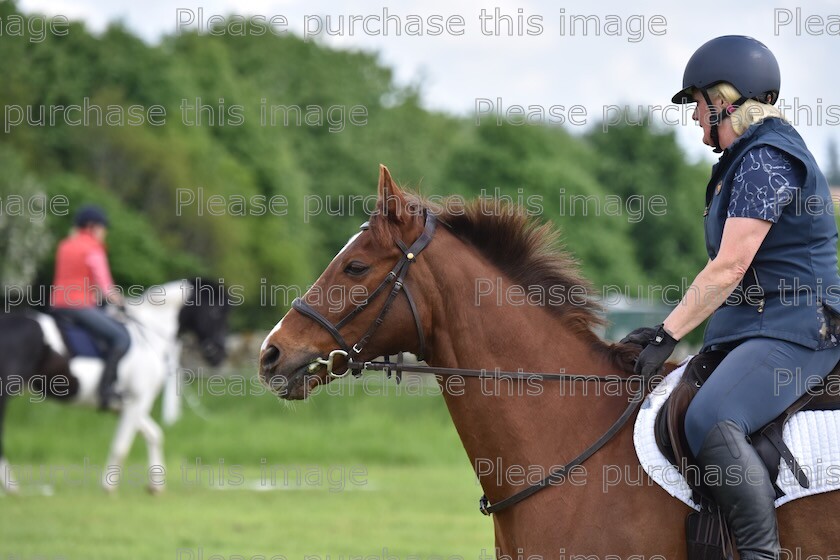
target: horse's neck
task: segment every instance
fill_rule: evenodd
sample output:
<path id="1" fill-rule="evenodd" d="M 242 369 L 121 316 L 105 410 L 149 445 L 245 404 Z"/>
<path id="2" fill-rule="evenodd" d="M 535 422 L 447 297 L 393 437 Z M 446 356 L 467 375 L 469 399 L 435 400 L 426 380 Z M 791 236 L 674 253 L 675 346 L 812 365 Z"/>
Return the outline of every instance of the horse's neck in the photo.
<path id="1" fill-rule="evenodd" d="M 430 260 L 429 282 L 435 283 L 423 287 L 424 293 L 431 294 L 431 306 L 441 311 L 438 316 L 432 316 L 429 362 L 444 367 L 523 369 L 549 372 L 563 369 L 572 373 L 607 373 L 603 368 L 609 368 L 611 373 L 618 373 L 604 352 L 596 349 L 593 344 L 597 336 L 575 332 L 564 322 L 565 318 L 548 307 L 539 305 L 533 300 L 523 301 L 523 287 L 516 285 L 472 249 L 462 250 L 456 267 L 445 263 L 435 265 L 436 258 Z M 441 235 L 440 244 L 434 248 L 439 253 L 450 254 L 456 250 L 445 242 L 453 243 L 451 236 Z M 541 294 L 542 298 L 559 298 L 563 294 Z"/>
<path id="2" fill-rule="evenodd" d="M 142 298 L 131 301 L 127 309 L 131 318 L 137 321 L 138 330 L 143 330 L 141 334 L 147 337 L 151 335 L 170 345 L 177 344 L 177 335 L 179 327 L 179 314 L 184 305 L 186 294 L 181 282 L 172 282 L 150 288 Z"/>
<path id="3" fill-rule="evenodd" d="M 551 467 L 568 461 L 589 446 L 618 416 L 627 403 L 624 392 L 620 397 L 597 396 L 603 389 L 593 382 L 571 381 L 490 381 L 468 378 L 454 390 L 442 380 L 444 397 L 463 444 L 491 501 L 506 497 L 522 485 L 506 475 L 518 468 L 547 474 Z M 438 302 L 446 312 L 433 326 L 433 350 L 428 360 L 431 365 L 443 367 L 479 368 L 534 372 L 559 372 L 601 375 L 618 372 L 603 353 L 593 348 L 592 341 L 570 331 L 556 313 L 534 305 L 498 305 L 495 289 L 485 302 L 475 301 L 475 278 L 489 279 L 507 291 L 512 283 L 496 270 L 477 271 L 470 266 L 489 267 L 479 259 L 469 263 L 469 256 L 463 266 L 434 271 L 440 280 L 447 283 L 447 290 L 437 290 L 442 300 Z"/>

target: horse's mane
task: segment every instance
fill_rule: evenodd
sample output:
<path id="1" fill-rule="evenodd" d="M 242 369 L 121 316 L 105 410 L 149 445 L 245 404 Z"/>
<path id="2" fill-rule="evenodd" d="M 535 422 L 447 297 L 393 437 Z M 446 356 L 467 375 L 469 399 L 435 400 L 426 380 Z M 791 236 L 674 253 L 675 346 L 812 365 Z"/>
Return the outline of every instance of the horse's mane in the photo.
<path id="1" fill-rule="evenodd" d="M 478 199 L 464 203 L 462 198 L 451 197 L 440 202 L 431 202 L 414 193 L 405 193 L 412 214 L 419 217 L 421 209 L 433 212 L 441 223 L 460 239 L 476 248 L 484 257 L 527 292 L 536 289 L 541 295 L 539 303 L 564 320 L 565 325 L 622 372 L 632 372 L 634 360 L 638 353 L 638 347 L 606 343 L 594 332 L 595 328 L 604 325 L 603 307 L 595 298 L 593 286 L 580 272 L 579 263 L 561 242 L 561 232 L 553 223 L 531 216 L 520 206 L 495 199 Z"/>

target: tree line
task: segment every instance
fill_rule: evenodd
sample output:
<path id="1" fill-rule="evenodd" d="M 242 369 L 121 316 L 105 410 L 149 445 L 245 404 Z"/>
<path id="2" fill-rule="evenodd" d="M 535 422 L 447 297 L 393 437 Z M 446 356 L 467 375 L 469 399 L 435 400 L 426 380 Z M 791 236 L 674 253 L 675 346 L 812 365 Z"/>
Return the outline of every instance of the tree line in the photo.
<path id="1" fill-rule="evenodd" d="M 67 196 L 70 212 L 45 214 L 41 220 L 0 213 L 0 273 L 3 283 L 50 283 L 55 243 L 71 228 L 72 209 L 85 202 L 98 202 L 110 212 L 109 254 L 116 282 L 125 285 L 148 285 L 200 273 L 240 287 L 245 298 L 232 317 L 237 328 L 266 329 L 286 311 L 286 301 L 260 301 L 266 285 L 307 287 L 366 218 L 375 189 L 379 163 L 386 163 L 400 183 L 425 195 L 504 196 L 516 202 L 538 202 L 540 218 L 557 223 L 565 243 L 596 287 L 608 284 L 636 288 L 690 281 L 706 260 L 701 223 L 708 166 L 689 163 L 672 132 L 642 123 L 573 134 L 561 125 L 476 123 L 474 119 L 428 110 L 422 106 L 422 84 L 399 85 L 376 53 L 336 49 L 290 34 L 255 33 L 237 36 L 182 31 L 149 45 L 117 22 L 95 35 L 80 22 L 69 22 L 68 33 L 31 41 L 25 37 L 0 37 L 0 119 L 0 196 Z M 0 17 L 23 16 L 13 2 L 2 2 Z"/>

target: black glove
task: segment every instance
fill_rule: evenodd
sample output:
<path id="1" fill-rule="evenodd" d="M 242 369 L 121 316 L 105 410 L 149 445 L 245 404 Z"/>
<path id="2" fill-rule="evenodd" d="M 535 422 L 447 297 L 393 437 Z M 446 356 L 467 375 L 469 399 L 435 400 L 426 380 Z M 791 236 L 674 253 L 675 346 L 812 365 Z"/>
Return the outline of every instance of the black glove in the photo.
<path id="1" fill-rule="evenodd" d="M 643 348 L 647 346 L 654 338 L 658 327 L 641 327 L 632 331 L 618 342 L 621 344 L 627 344 L 627 343 L 640 345 Z"/>
<path id="2" fill-rule="evenodd" d="M 659 371 L 673 351 L 679 341 L 665 331 L 663 323 L 650 329 L 638 329 L 636 331 L 653 332 L 642 344 L 644 348 L 638 357 L 635 366 L 635 373 L 642 376 L 646 380 Z M 634 330 L 627 338 L 637 332 Z M 641 337 L 640 333 L 637 338 Z"/>

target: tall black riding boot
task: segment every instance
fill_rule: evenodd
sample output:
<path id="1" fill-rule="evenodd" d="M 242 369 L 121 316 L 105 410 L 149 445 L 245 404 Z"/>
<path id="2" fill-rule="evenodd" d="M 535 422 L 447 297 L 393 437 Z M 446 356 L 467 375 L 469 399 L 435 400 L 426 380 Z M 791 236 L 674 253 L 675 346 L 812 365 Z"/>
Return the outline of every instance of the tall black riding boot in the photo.
<path id="1" fill-rule="evenodd" d="M 99 399 L 99 410 L 110 410 L 118 407 L 121 401 L 120 395 L 115 391 L 114 386 L 117 376 L 117 368 L 120 357 L 111 355 L 105 361 L 103 372 L 100 380 L 98 389 Z"/>
<path id="2" fill-rule="evenodd" d="M 733 421 L 724 421 L 715 425 L 707 436 L 696 458 L 703 472 L 705 485 L 727 519 L 742 560 L 778 560 L 780 548 L 774 502 L 775 493 L 766 468 L 754 448 L 749 444 L 743 431 Z"/>

